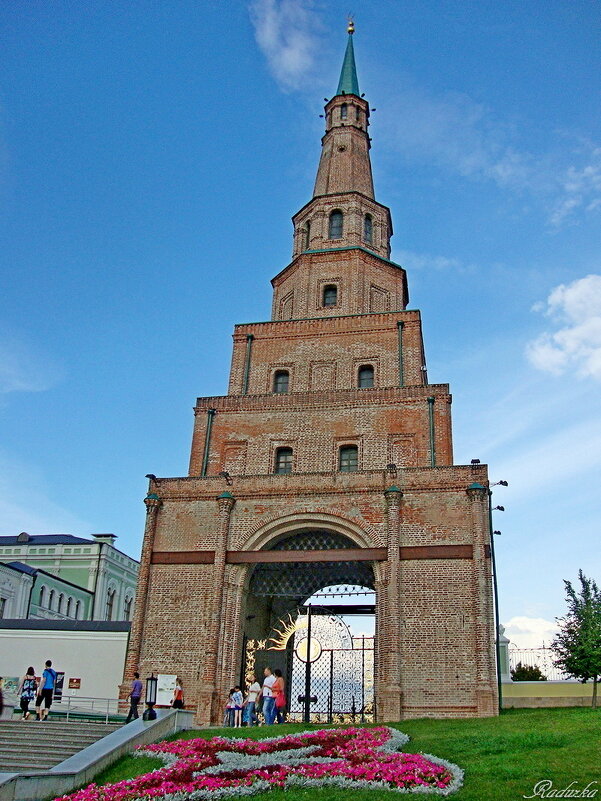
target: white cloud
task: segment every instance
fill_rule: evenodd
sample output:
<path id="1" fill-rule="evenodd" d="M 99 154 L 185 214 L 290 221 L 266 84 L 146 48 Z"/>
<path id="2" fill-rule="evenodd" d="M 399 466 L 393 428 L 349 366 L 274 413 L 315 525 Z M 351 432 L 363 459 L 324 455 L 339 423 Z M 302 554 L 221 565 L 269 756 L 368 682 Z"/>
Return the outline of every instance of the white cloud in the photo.
<path id="1" fill-rule="evenodd" d="M 282 89 L 286 91 L 298 89 L 310 71 L 313 64 L 317 41 L 314 35 L 315 24 L 312 13 L 313 5 L 312 0 L 254 0 L 250 5 L 251 18 L 255 29 L 255 36 L 257 43 L 266 57 L 272 74 Z"/>
<path id="2" fill-rule="evenodd" d="M 15 392 L 34 392 L 43 391 L 47 389 L 59 380 L 61 371 L 46 357 L 36 355 L 30 348 L 12 338 L 4 338 L 4 341 L 0 341 L 0 395 Z"/>
<path id="3" fill-rule="evenodd" d="M 395 257 L 404 268 L 413 271 L 428 269 L 429 270 L 463 270 L 463 265 L 458 259 L 441 256 L 434 256 L 427 254 L 402 250 L 395 253 Z"/>
<path id="4" fill-rule="evenodd" d="M 525 616 L 514 616 L 504 624 L 505 630 L 504 634 L 510 641 L 510 645 L 519 648 L 540 648 L 544 645 L 549 646 L 551 642 L 558 630 L 558 626 L 554 621 L 550 621 L 543 618 L 537 618 Z"/>
<path id="5" fill-rule="evenodd" d="M 510 482 L 512 499 L 516 501 L 523 498 L 529 498 L 531 503 L 533 493 L 545 493 L 552 487 L 558 487 L 577 476 L 590 474 L 601 466 L 601 429 L 598 418 L 592 416 L 586 419 L 579 419 L 572 425 L 563 425 L 550 435 L 543 433 L 538 441 L 528 436 L 528 431 L 524 431 L 523 440 L 508 451 L 509 457 L 495 459 L 495 472 Z"/>
<path id="6" fill-rule="evenodd" d="M 520 151 L 511 141 L 514 134 L 512 128 L 495 119 L 494 114 L 483 104 L 475 102 L 468 95 L 455 92 L 437 95 L 420 86 L 413 84 L 407 75 L 395 78 L 384 91 L 387 100 L 381 112 L 383 134 L 389 147 L 411 161 L 437 165 L 465 177 L 492 180 L 501 187 L 519 190 L 545 187 L 551 182 L 544 166 L 529 153 Z"/>
<path id="7" fill-rule="evenodd" d="M 566 285 L 561 285 L 552 290 L 546 302 L 545 313 L 555 324 L 556 330 L 544 332 L 526 345 L 526 356 L 530 363 L 538 369 L 558 375 L 570 370 L 582 377 L 590 377 L 601 381 L 601 275 L 592 274 Z M 538 312 L 541 307 L 538 303 L 535 308 Z"/>
<path id="8" fill-rule="evenodd" d="M 562 182 L 562 196 L 555 205 L 550 218 L 551 225 L 559 226 L 572 217 L 575 211 L 583 207 L 588 212 L 593 212 L 601 207 L 601 148 L 594 148 L 587 154 L 588 162 L 582 167 L 569 166 L 565 172 Z"/>

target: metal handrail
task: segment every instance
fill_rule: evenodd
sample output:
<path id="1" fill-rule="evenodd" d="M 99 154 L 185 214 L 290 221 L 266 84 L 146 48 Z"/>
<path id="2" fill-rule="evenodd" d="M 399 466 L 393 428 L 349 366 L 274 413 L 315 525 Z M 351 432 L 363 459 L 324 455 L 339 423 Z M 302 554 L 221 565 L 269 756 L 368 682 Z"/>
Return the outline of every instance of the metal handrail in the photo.
<path id="1" fill-rule="evenodd" d="M 128 701 L 115 698 L 103 698 L 88 696 L 69 695 L 63 694 L 60 699 L 55 699 L 57 704 L 60 704 L 61 712 L 65 712 L 67 722 L 72 716 L 86 714 L 91 714 L 95 717 L 104 718 L 105 723 L 108 723 L 111 715 L 116 715 L 120 713 L 120 707 L 127 708 Z M 64 707 L 66 701 L 66 711 Z"/>

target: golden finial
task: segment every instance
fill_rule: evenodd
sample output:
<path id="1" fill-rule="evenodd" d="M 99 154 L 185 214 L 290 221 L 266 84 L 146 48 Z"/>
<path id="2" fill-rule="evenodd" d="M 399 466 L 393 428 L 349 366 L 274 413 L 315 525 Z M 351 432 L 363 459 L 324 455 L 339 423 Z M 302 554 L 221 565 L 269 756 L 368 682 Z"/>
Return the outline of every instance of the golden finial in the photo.
<path id="1" fill-rule="evenodd" d="M 349 35 L 355 34 L 354 33 L 355 29 L 354 22 L 352 15 L 349 14 L 348 18 L 347 31 Z"/>

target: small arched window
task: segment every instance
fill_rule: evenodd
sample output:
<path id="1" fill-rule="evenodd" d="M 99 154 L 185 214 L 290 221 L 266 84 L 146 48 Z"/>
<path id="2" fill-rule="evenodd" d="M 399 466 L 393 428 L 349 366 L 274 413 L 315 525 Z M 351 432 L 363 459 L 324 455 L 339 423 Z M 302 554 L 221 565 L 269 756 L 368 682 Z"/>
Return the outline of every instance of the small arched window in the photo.
<path id="1" fill-rule="evenodd" d="M 348 445 L 340 448 L 339 453 L 339 468 L 340 472 L 354 472 L 358 470 L 358 447 L 355 445 Z"/>
<path id="2" fill-rule="evenodd" d="M 106 620 L 110 622 L 113 618 L 115 591 L 113 588 L 112 590 L 108 590 L 107 594 L 106 603 Z"/>
<path id="3" fill-rule="evenodd" d="M 323 299 L 322 297 L 324 307 L 337 306 L 337 285 L 326 285 L 323 290 Z"/>
<path id="4" fill-rule="evenodd" d="M 273 388 L 273 392 L 279 394 L 284 394 L 288 393 L 289 389 L 289 372 L 286 370 L 277 370 L 274 375 Z"/>
<path id="5" fill-rule="evenodd" d="M 128 622 L 131 618 L 132 598 L 126 598 L 124 604 L 124 619 Z"/>
<path id="6" fill-rule="evenodd" d="M 57 610 L 59 613 L 63 613 L 64 609 L 63 610 L 64 604 L 64 595 L 61 593 L 58 598 Z"/>
<path id="7" fill-rule="evenodd" d="M 366 214 L 364 218 L 364 223 L 363 238 L 366 243 L 372 244 L 373 238 L 373 223 L 371 215 Z"/>
<path id="8" fill-rule="evenodd" d="M 348 105 L 345 103 L 341 105 L 340 110 L 340 115 L 341 119 L 347 119 L 348 115 Z"/>
<path id="9" fill-rule="evenodd" d="M 356 108 L 355 106 L 356 116 L 356 121 L 359 122 L 360 120 L 360 110 L 358 106 Z"/>
<path id="10" fill-rule="evenodd" d="M 343 213 L 339 210 L 335 210 L 331 212 L 329 219 L 329 239 L 338 239 L 342 238 L 343 232 Z"/>
<path id="11" fill-rule="evenodd" d="M 81 604 L 80 600 L 77 600 L 75 604 L 75 610 L 74 615 L 75 619 L 80 619 L 81 608 Z"/>
<path id="12" fill-rule="evenodd" d="M 42 607 L 45 605 L 46 597 L 46 588 L 47 587 L 43 586 L 40 588 L 39 597 L 39 606 Z"/>
<path id="13" fill-rule="evenodd" d="M 359 368 L 358 375 L 358 388 L 372 388 L 374 385 L 374 370 L 373 366 L 369 365 L 364 365 Z"/>
<path id="14" fill-rule="evenodd" d="M 50 590 L 48 601 L 48 609 L 52 610 L 54 606 L 55 591 L 54 590 Z"/>
<path id="15" fill-rule="evenodd" d="M 311 224 L 309 220 L 306 223 L 304 235 L 305 242 L 304 243 L 304 250 L 310 250 L 311 232 Z"/>
<path id="16" fill-rule="evenodd" d="M 293 452 L 292 448 L 286 447 L 276 449 L 275 468 L 274 472 L 277 474 L 286 474 L 292 472 Z"/>
<path id="17" fill-rule="evenodd" d="M 66 606 L 65 613 L 67 617 L 71 616 L 71 611 L 72 603 L 73 599 L 70 597 L 68 597 Z"/>

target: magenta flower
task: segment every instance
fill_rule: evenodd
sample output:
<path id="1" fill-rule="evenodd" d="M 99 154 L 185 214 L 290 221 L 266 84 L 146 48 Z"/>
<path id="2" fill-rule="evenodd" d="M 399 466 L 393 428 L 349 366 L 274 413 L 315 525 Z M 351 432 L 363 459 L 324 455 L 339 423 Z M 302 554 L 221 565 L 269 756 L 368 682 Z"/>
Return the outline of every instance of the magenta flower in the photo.
<path id="1" fill-rule="evenodd" d="M 351 727 L 310 732 L 258 741 L 252 740 L 232 740 L 220 737 L 155 743 L 141 748 L 137 752 L 157 756 L 167 763 L 166 767 L 132 779 L 101 787 L 94 784 L 55 801 L 136 801 L 156 799 L 163 801 L 198 800 L 263 792 L 271 787 L 302 786 L 318 786 L 322 784 L 336 784 L 341 786 L 396 790 L 401 792 L 420 791 L 446 795 L 461 787 L 463 773 L 457 766 L 423 754 L 402 753 L 397 749 L 408 741 L 408 737 L 394 729 L 381 727 L 367 729 Z"/>

